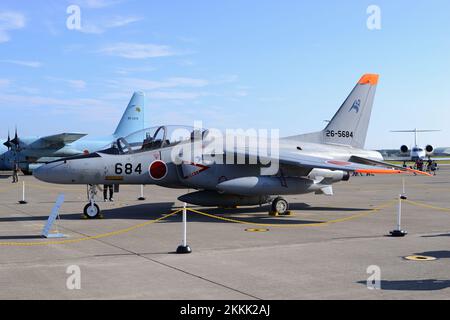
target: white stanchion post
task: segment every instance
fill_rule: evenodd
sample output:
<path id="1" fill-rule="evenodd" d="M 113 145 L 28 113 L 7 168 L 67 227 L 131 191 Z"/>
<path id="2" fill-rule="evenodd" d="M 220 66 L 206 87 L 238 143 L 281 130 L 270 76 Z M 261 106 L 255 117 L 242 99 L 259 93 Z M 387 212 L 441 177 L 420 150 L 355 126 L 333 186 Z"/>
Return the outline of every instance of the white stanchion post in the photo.
<path id="1" fill-rule="evenodd" d="M 188 244 L 187 243 L 187 205 L 188 204 L 184 203 L 182 216 L 183 232 L 182 245 L 181 245 L 178 247 L 176 252 L 179 254 L 188 254 L 192 252 L 192 251 Z"/>
<path id="2" fill-rule="evenodd" d="M 185 248 L 187 245 L 187 219 L 186 204 L 184 204 L 183 213 L 183 240 L 182 244 Z"/>
<path id="3" fill-rule="evenodd" d="M 402 177 L 402 195 L 406 195 L 405 184 L 405 177 Z"/>
<path id="4" fill-rule="evenodd" d="M 27 204 L 27 201 L 25 199 L 25 181 L 22 181 L 22 200 L 19 201 L 19 204 Z"/>
<path id="5" fill-rule="evenodd" d="M 405 193 L 405 182 L 404 177 L 402 182 L 403 188 L 402 187 L 403 194 L 399 194 L 399 201 L 397 219 L 397 228 L 389 233 L 392 235 L 390 236 L 395 237 L 403 237 L 407 235 L 409 233 L 406 231 L 402 230 L 401 224 L 402 220 L 402 204 L 403 200 L 407 200 L 407 197 Z"/>
<path id="6" fill-rule="evenodd" d="M 398 209 L 397 226 L 397 230 L 401 230 L 401 223 L 402 207 L 402 201 L 401 196 L 403 195 L 399 195 L 399 202 Z"/>
<path id="7" fill-rule="evenodd" d="M 139 201 L 143 201 L 147 199 L 144 197 L 144 187 L 142 184 L 140 187 L 140 197 L 138 199 Z"/>

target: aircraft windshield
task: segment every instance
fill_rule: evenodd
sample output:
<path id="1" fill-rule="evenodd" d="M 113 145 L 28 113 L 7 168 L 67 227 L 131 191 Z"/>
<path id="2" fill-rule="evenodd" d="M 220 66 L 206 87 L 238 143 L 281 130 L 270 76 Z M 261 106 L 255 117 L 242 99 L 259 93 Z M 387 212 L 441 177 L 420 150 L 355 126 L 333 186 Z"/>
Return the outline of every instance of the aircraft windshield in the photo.
<path id="1" fill-rule="evenodd" d="M 134 153 L 152 150 L 169 147 L 179 144 L 181 142 L 190 140 L 195 136 L 202 136 L 207 131 L 202 129 L 195 131 L 193 127 L 185 126 L 161 126 L 159 127 L 153 127 L 138 131 L 126 137 L 117 139 L 113 144 L 108 146 L 101 152 L 111 154 L 121 154 Z"/>

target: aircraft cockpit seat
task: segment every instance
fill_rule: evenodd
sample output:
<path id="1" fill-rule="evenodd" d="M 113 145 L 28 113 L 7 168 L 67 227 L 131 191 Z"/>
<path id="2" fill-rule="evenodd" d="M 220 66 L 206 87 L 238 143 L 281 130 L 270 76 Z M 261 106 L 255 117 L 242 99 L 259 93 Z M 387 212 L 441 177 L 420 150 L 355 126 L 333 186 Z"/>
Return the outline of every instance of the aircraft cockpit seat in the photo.
<path id="1" fill-rule="evenodd" d="M 143 142 L 141 150 L 148 150 L 153 148 L 154 141 L 152 137 L 147 137 Z"/>

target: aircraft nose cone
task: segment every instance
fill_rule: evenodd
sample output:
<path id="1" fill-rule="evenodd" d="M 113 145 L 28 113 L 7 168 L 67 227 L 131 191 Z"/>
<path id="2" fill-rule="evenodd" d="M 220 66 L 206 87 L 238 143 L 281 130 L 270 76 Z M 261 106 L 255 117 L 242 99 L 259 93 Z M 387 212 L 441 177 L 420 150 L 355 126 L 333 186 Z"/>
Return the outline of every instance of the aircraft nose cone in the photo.
<path id="1" fill-rule="evenodd" d="M 64 170 L 64 169 L 60 163 L 49 163 L 43 165 L 39 167 L 33 171 L 33 175 L 39 180 L 50 183 L 64 183 L 68 175 L 67 174 L 67 170 Z"/>

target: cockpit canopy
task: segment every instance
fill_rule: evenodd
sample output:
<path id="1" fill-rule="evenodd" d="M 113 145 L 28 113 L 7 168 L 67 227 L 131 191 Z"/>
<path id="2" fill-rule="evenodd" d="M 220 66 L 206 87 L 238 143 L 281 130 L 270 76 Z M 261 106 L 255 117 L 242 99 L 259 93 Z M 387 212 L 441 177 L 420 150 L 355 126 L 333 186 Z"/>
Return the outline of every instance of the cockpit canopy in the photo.
<path id="1" fill-rule="evenodd" d="M 185 141 L 191 141 L 195 137 L 200 139 L 206 134 L 207 130 L 203 129 L 194 129 L 194 127 L 186 126 L 172 126 L 165 126 L 153 127 L 141 130 L 131 134 L 128 136 L 119 138 L 114 142 L 106 147 L 101 153 L 114 154 L 121 154 L 134 153 L 171 147 Z"/>

